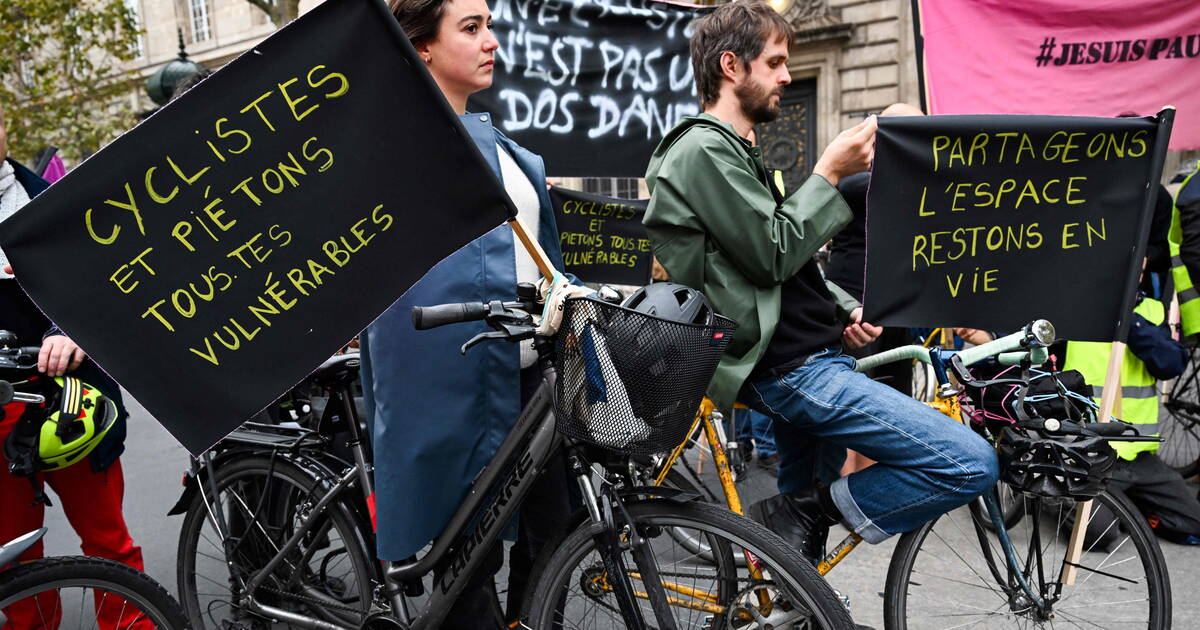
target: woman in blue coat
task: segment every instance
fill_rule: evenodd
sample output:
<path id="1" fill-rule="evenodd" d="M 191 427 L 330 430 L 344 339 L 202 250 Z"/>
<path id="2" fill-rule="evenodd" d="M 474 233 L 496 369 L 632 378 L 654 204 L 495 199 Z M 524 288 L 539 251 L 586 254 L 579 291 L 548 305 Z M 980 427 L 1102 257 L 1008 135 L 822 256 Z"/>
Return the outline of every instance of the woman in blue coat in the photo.
<path id="1" fill-rule="evenodd" d="M 530 340 L 520 345 L 497 342 L 478 345 L 463 357 L 458 349 L 465 340 L 488 329 L 481 321 L 417 332 L 412 326 L 410 310 L 414 306 L 514 298 L 517 281 L 537 282 L 538 270 L 522 247 L 515 247 L 511 229 L 503 224 L 442 261 L 362 334 L 363 383 L 369 412 L 373 418 L 379 557 L 395 561 L 412 556 L 440 533 L 466 495 L 474 476 L 489 462 L 517 418 L 522 403 L 540 383 Z M 490 13 L 484 0 L 390 0 L 391 9 L 474 142 L 518 208 L 519 217 L 537 237 L 555 267 L 562 269 L 561 249 L 549 199 L 542 160 L 498 132 L 489 113 L 465 113 L 468 95 L 491 86 L 494 52 L 500 46 L 491 31 Z M 520 607 L 521 575 L 528 573 L 529 560 L 550 533 L 536 523 L 552 526 L 566 517 L 567 509 L 566 474 L 546 474 L 542 496 L 526 504 L 510 569 L 508 616 L 514 620 Z M 485 628 L 502 626 L 492 576 L 503 558 L 497 547 L 490 567 L 476 576 L 477 586 L 467 590 L 443 627 Z M 473 173 L 461 173 L 462 185 L 471 185 Z M 549 510 L 550 514 L 530 514 L 530 509 Z"/>

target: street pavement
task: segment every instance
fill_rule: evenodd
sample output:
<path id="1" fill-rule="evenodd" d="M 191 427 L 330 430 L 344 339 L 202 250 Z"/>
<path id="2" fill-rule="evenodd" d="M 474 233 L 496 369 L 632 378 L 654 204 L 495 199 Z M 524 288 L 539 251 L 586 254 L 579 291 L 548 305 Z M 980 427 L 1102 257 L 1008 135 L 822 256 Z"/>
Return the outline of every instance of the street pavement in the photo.
<path id="1" fill-rule="evenodd" d="M 148 574 L 160 582 L 172 593 L 176 592 L 176 553 L 181 517 L 168 517 L 166 513 L 176 501 L 181 491 L 180 479 L 189 462 L 186 451 L 135 402 L 130 402 L 131 417 L 125 454 L 122 458 L 126 488 L 125 515 L 135 541 L 142 547 Z M 881 595 L 895 538 L 877 546 L 863 544 L 828 575 L 833 586 L 850 599 L 851 610 L 857 622 L 883 629 L 883 601 Z M 1195 588 L 1200 579 L 1200 547 L 1191 547 L 1162 542 L 1162 548 L 1169 568 L 1173 595 L 1174 629 L 1200 628 L 1200 601 Z M 47 553 L 51 555 L 71 555 L 79 553 L 79 544 L 55 499 L 55 507 L 47 508 Z M 754 482 L 762 492 L 769 491 L 772 480 L 762 471 L 756 469 Z M 830 540 L 841 539 L 836 531 Z"/>

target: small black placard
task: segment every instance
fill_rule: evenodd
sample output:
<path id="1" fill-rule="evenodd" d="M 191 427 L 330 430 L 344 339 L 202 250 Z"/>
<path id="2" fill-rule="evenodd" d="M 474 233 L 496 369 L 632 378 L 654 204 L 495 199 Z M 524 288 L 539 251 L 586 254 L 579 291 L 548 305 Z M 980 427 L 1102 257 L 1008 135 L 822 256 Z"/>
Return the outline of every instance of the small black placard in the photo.
<path id="1" fill-rule="evenodd" d="M 649 282 L 653 256 L 649 238 L 642 222 L 648 203 L 646 199 L 630 200 L 614 198 L 555 187 L 550 190 L 551 200 L 555 210 L 566 270 L 586 282 L 642 286 Z"/>

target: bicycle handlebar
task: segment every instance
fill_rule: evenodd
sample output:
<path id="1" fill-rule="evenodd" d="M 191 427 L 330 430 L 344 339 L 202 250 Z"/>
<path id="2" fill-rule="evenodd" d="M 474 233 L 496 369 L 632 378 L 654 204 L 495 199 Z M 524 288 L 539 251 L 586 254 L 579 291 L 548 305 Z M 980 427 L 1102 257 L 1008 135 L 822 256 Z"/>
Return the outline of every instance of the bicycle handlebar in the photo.
<path id="1" fill-rule="evenodd" d="M 1026 358 L 1030 350 L 1042 349 L 1053 341 L 1053 327 L 1045 320 L 1036 320 L 1028 325 L 1022 330 L 980 345 L 962 351 L 957 354 L 963 365 L 970 365 L 1000 354 L 1002 364 L 1015 364 Z M 918 345 L 911 345 L 892 349 L 857 360 L 856 370 L 861 372 L 891 362 L 908 359 L 916 359 L 926 363 L 931 362 L 929 349 Z"/>
<path id="2" fill-rule="evenodd" d="M 480 302 L 467 302 L 465 303 L 453 303 L 430 306 L 416 306 L 412 308 L 412 317 L 415 330 L 426 330 L 449 324 L 480 320 L 484 319 L 489 312 L 487 304 Z"/>

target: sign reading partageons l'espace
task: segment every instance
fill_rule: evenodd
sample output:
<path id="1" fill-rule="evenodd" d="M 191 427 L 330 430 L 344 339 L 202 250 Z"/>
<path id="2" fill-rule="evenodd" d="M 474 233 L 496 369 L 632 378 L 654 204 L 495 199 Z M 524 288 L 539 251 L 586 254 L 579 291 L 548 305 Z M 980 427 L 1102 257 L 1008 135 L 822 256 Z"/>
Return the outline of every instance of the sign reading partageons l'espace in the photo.
<path id="1" fill-rule="evenodd" d="M 1035 116 L 938 116 L 880 119 L 868 202 L 865 319 L 878 324 L 901 326 L 962 326 L 1009 332 L 1038 317 L 1052 321 L 1063 338 L 1111 342 L 1127 301 L 1127 280 L 1145 248 L 1143 227 L 1149 181 L 1159 173 L 1166 140 L 1154 118 L 1098 118 Z"/>
<path id="2" fill-rule="evenodd" d="M 18 280 L 39 306 L 192 452 L 201 452 L 287 390 L 373 320 L 441 259 L 515 214 L 515 210 L 385 6 L 377 0 L 328 0 L 252 49 L 85 162 L 0 226 L 0 244 L 14 265 Z"/>

